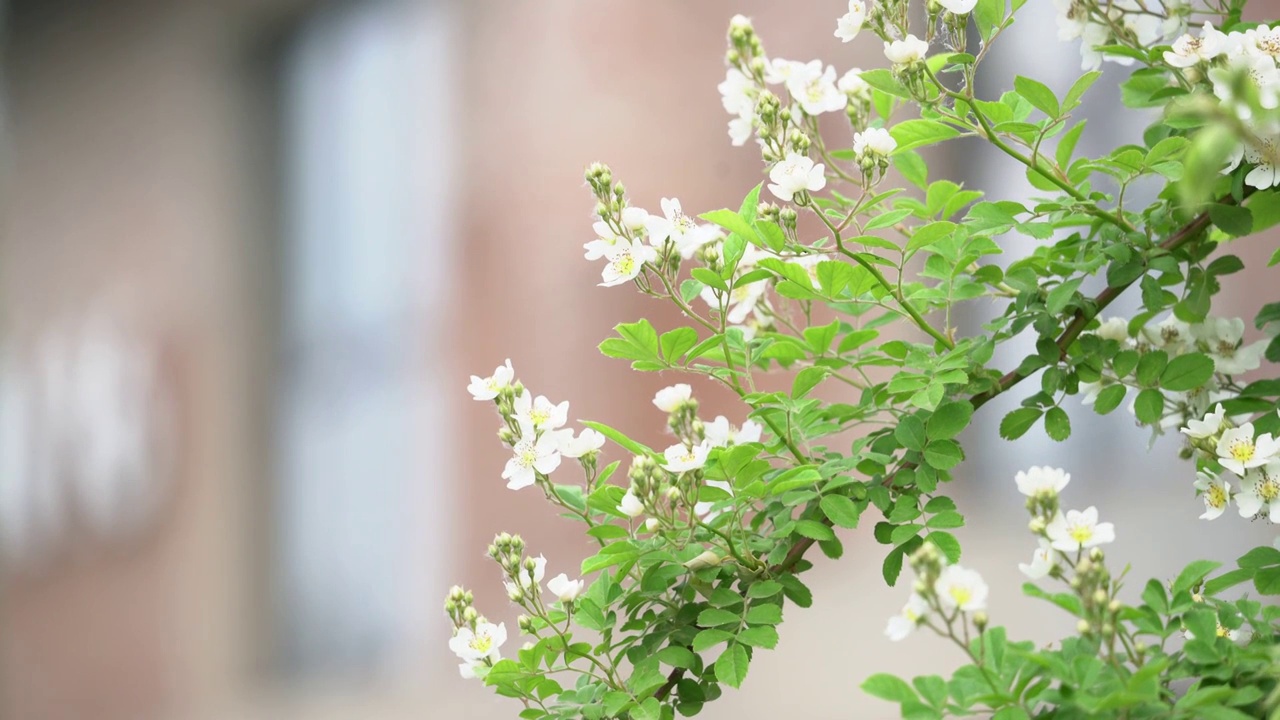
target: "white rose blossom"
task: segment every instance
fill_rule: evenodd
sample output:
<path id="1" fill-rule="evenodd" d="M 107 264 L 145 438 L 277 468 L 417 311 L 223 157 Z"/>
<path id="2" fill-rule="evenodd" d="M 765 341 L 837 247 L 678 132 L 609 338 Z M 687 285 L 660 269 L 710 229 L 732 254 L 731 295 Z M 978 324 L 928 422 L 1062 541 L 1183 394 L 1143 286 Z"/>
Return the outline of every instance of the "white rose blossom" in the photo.
<path id="1" fill-rule="evenodd" d="M 859 133 L 855 133 L 853 140 L 853 150 L 856 157 L 860 159 L 867 156 L 878 158 L 884 158 L 892 154 L 897 147 L 896 141 L 888 130 L 883 128 L 869 128 Z"/>
<path id="2" fill-rule="evenodd" d="M 977 0 L 936 0 L 940 5 L 949 12 L 956 15 L 965 15 L 971 12 L 977 4 Z"/>
<path id="3" fill-rule="evenodd" d="M 673 412 L 689 402 L 692 397 L 692 389 L 690 385 L 684 383 L 680 383 L 659 390 L 655 395 L 652 402 L 659 410 L 669 413 Z"/>
<path id="4" fill-rule="evenodd" d="M 568 604 L 573 603 L 581 594 L 586 583 L 581 579 L 575 580 L 570 580 L 566 574 L 561 573 L 550 580 L 547 584 L 548 589 L 561 603 Z"/>
<path id="5" fill-rule="evenodd" d="M 606 441 L 605 436 L 594 429 L 584 428 L 575 438 L 570 430 L 563 431 L 558 437 L 558 448 L 561 455 L 573 458 L 579 458 L 589 453 L 597 451 L 602 448 Z"/>
<path id="6" fill-rule="evenodd" d="M 1082 511 L 1070 510 L 1065 515 L 1061 513 L 1050 522 L 1045 530 L 1053 548 L 1065 552 L 1071 552 L 1113 542 L 1115 538 L 1114 525 L 1110 523 L 1099 523 L 1097 508 L 1092 506 Z"/>
<path id="7" fill-rule="evenodd" d="M 903 39 L 884 43 L 884 53 L 887 59 L 895 65 L 910 65 L 924 60 L 928 53 L 929 44 L 913 35 L 908 35 Z"/>
<path id="8" fill-rule="evenodd" d="M 836 70 L 831 66 L 823 67 L 821 61 L 816 60 L 807 64 L 791 75 L 786 84 L 788 91 L 792 97 L 808 115 L 815 116 L 828 112 L 844 111 L 848 98 L 836 86 Z"/>
<path id="9" fill-rule="evenodd" d="M 823 164 L 815 164 L 812 159 L 798 153 L 792 152 L 771 168 L 769 175 L 770 183 L 767 187 L 777 198 L 790 203 L 798 192 L 816 192 L 826 186 L 825 168 Z"/>
<path id="10" fill-rule="evenodd" d="M 1222 54 L 1226 49 L 1222 33 L 1215 31 L 1210 23 L 1205 23 L 1204 30 L 1198 38 L 1188 34 L 1179 37 L 1172 45 L 1172 50 L 1163 52 L 1163 58 L 1166 63 L 1173 67 L 1185 69 L 1210 60 Z"/>
<path id="11" fill-rule="evenodd" d="M 604 254 L 608 261 L 602 273 L 602 282 L 598 284 L 603 287 L 612 287 L 627 283 L 635 278 L 642 272 L 644 264 L 658 259 L 656 249 L 638 240 L 628 242 L 622 241 L 608 249 Z"/>
<path id="12" fill-rule="evenodd" d="M 890 641 L 898 642 L 905 639 L 913 633 L 928 612 L 929 608 L 927 603 L 920 594 L 913 593 L 898 615 L 892 616 L 887 623 L 885 634 Z"/>
<path id="13" fill-rule="evenodd" d="M 1128 321 L 1120 317 L 1110 317 L 1102 322 L 1096 332 L 1097 336 L 1105 340 L 1114 340 L 1123 343 L 1127 343 L 1130 339 L 1128 331 Z"/>
<path id="14" fill-rule="evenodd" d="M 619 503 L 619 510 L 628 517 L 635 518 L 643 514 L 645 509 L 643 503 L 635 494 L 633 489 L 628 489 Z"/>
<path id="15" fill-rule="evenodd" d="M 755 96 L 758 90 L 753 79 L 738 69 L 730 67 L 727 71 L 725 80 L 720 83 L 717 88 L 721 94 L 722 104 L 726 112 L 739 117 L 753 114 L 755 110 Z"/>
<path id="16" fill-rule="evenodd" d="M 710 448 L 705 442 L 691 447 L 683 444 L 672 445 L 664 451 L 667 472 L 680 473 L 702 468 L 705 464 Z"/>
<path id="17" fill-rule="evenodd" d="M 731 425 L 726 417 L 722 415 L 716 417 L 712 422 L 704 425 L 705 440 L 709 447 L 725 447 L 729 445 L 760 441 L 762 426 L 754 421 L 748 420 L 743 423 L 740 429 Z"/>
<path id="18" fill-rule="evenodd" d="M 1016 472 L 1015 481 L 1019 492 L 1029 497 L 1048 496 L 1057 496 L 1066 486 L 1070 480 L 1070 474 L 1059 468 L 1033 466 L 1024 471 Z"/>
<path id="19" fill-rule="evenodd" d="M 505 364 L 495 368 L 493 374 L 487 378 L 472 375 L 467 389 L 476 401 L 494 400 L 502 391 L 510 387 L 514 379 L 514 371 L 511 364 L 511 359 L 506 359 Z"/>
<path id="20" fill-rule="evenodd" d="M 522 563 L 518 568 L 515 582 L 504 581 L 504 585 L 509 592 L 514 590 L 529 591 L 539 587 L 544 577 L 547 563 L 545 556 L 540 556 L 533 558 L 534 567 L 532 571 L 527 570 Z"/>
<path id="21" fill-rule="evenodd" d="M 1048 575 L 1056 564 L 1053 554 L 1054 550 L 1048 540 L 1041 538 L 1039 542 L 1039 546 L 1034 552 L 1030 563 L 1019 563 L 1018 568 L 1024 575 L 1033 580 L 1038 580 Z"/>
<path id="22" fill-rule="evenodd" d="M 1223 514 L 1229 504 L 1232 495 L 1230 485 L 1219 477 L 1201 470 L 1197 475 L 1197 479 L 1194 483 L 1194 487 L 1199 491 L 1205 506 L 1205 511 L 1199 519 L 1211 520 L 1215 519 Z M 1258 508 L 1254 508 L 1253 512 L 1248 514 L 1249 518 L 1258 512 Z"/>
<path id="23" fill-rule="evenodd" d="M 1261 516 L 1273 523 L 1280 523 L 1280 461 L 1271 461 L 1264 467 L 1254 469 L 1245 474 L 1241 482 L 1241 491 L 1235 495 L 1238 512 L 1242 517 L 1249 518 Z"/>
<path id="24" fill-rule="evenodd" d="M 847 13 L 838 19 L 834 36 L 846 43 L 852 41 L 859 33 L 866 19 L 866 7 L 863 0 L 849 0 Z"/>
<path id="25" fill-rule="evenodd" d="M 842 92 L 863 99 L 871 99 L 872 87 L 861 78 L 862 70 L 859 68 L 853 68 L 843 74 L 837 82 L 837 89 Z"/>
<path id="26" fill-rule="evenodd" d="M 1208 353 L 1215 363 L 1215 371 L 1222 374 L 1231 375 L 1248 372 L 1260 368 L 1267 341 L 1261 341 L 1248 346 L 1243 346 L 1244 321 L 1239 318 L 1208 318 L 1203 322 L 1191 328 L 1192 336 L 1208 348 Z"/>
<path id="27" fill-rule="evenodd" d="M 561 462 L 561 455 L 559 449 L 559 438 L 556 432 L 546 432 L 537 435 L 534 428 L 526 423 L 521 425 L 521 436 L 512 449 L 512 456 L 507 462 L 501 477 L 508 481 L 507 488 L 517 490 L 535 484 L 537 473 L 548 475 L 558 468 Z"/>
<path id="28" fill-rule="evenodd" d="M 558 404 L 553 404 L 544 396 L 533 397 L 527 389 L 516 398 L 513 405 L 516 421 L 522 425 L 526 423 L 536 431 L 554 430 L 563 426 L 567 421 L 569 403 L 565 401 Z"/>
<path id="29" fill-rule="evenodd" d="M 463 662 L 459 669 L 463 678 L 476 678 L 475 667 L 486 662 L 492 663 L 501 659 L 500 648 L 507 638 L 505 624 L 494 625 L 487 622 L 479 622 L 473 630 L 467 627 L 459 628 L 449 642 L 449 647 Z"/>
<path id="30" fill-rule="evenodd" d="M 971 612 L 985 609 L 989 589 L 978 572 L 958 565 L 952 565 L 943 569 L 936 582 L 934 589 L 942 606 L 949 609 L 957 609 L 964 612 Z"/>
<path id="31" fill-rule="evenodd" d="M 1240 476 L 1244 476 L 1246 470 L 1262 466 L 1274 459 L 1280 451 L 1280 444 L 1267 432 L 1255 438 L 1253 423 L 1245 423 L 1239 427 L 1229 428 L 1223 431 L 1217 444 L 1216 451 L 1219 463 L 1225 468 Z"/>
<path id="32" fill-rule="evenodd" d="M 1192 439 L 1204 439 L 1217 435 L 1222 429 L 1225 413 L 1223 406 L 1219 402 L 1213 411 L 1204 416 L 1203 420 L 1192 419 L 1188 420 L 1187 426 L 1180 431 Z"/>

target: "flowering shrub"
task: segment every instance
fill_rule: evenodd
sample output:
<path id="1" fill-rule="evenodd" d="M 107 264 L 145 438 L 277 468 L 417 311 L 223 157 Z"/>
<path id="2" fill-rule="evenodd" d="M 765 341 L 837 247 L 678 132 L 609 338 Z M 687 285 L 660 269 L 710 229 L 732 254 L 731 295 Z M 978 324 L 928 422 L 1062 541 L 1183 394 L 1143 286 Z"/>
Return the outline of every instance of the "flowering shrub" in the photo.
<path id="1" fill-rule="evenodd" d="M 925 629 L 950 641 L 969 659 L 951 678 L 872 676 L 863 689 L 899 705 L 904 716 L 1249 718 L 1280 707 L 1279 611 L 1250 597 L 1280 594 L 1280 549 L 1257 547 L 1224 572 L 1215 561 L 1194 561 L 1173 580 L 1150 579 L 1130 605 L 1103 550 L 1118 537 L 1104 511 L 1067 499 L 1070 476 L 1059 468 L 1033 467 L 1012 478 L 1030 513 L 1025 592 L 1078 619 L 1078 633 L 1044 649 L 1012 640 L 987 617 L 988 588 L 950 532 L 965 520 L 944 489 L 966 454 L 957 439 L 977 410 L 1001 393 L 1018 393 L 1023 401 L 1000 422 L 1000 436 L 1014 440 L 1039 423 L 1055 441 L 1072 433 L 1064 398 L 1078 394 L 1099 415 L 1126 405 L 1138 424 L 1184 438 L 1185 490 L 1203 499 L 1206 521 L 1231 514 L 1280 522 L 1280 380 L 1245 378 L 1280 356 L 1280 339 L 1244 342 L 1245 322 L 1210 315 L 1222 278 L 1244 267 L 1227 243 L 1280 223 L 1276 145 L 1280 135 L 1280 30 L 1241 21 L 1244 0 L 1210 0 L 1200 9 L 1172 0 L 1056 0 L 1062 40 L 1080 39 L 1084 71 L 1062 97 L 1028 76 L 998 98 L 979 98 L 974 81 L 990 46 L 1010 28 L 1025 0 L 929 0 L 919 16 L 903 0 L 852 1 L 834 31 L 845 42 L 880 38 L 889 67 L 864 71 L 770 57 L 746 17 L 732 19 L 722 97 L 733 145 L 757 141 L 768 174 L 738 208 L 687 215 L 678 199 L 662 199 L 660 214 L 633 206 L 607 166 L 593 165 L 585 173 L 598 216 L 585 258 L 601 265 L 602 286 L 628 285 L 678 307 L 690 324 L 661 331 L 645 320 L 620 324 L 599 349 L 641 371 L 684 372 L 721 384 L 742 398 L 741 417 L 704 419 L 689 384 L 673 384 L 653 398 L 673 437 L 669 448 L 653 449 L 600 422 L 568 427 L 568 409 L 522 386 L 509 361 L 468 388 L 477 400 L 495 403 L 510 458 L 502 475 L 511 489 L 532 487 L 579 522 L 600 549 L 575 571 L 533 554 L 518 536 L 500 534 L 489 549 L 517 606 L 523 647 L 501 654 L 509 631 L 484 620 L 471 593 L 455 587 L 446 603 L 461 672 L 524 704 L 520 717 L 655 720 L 693 714 L 747 677 L 753 656 L 776 645 L 785 608 L 811 605 L 803 578 L 814 549 L 836 559 L 844 552 L 838 530 L 872 522 L 890 586 L 911 571 L 903 610 L 886 624 L 888 641 Z M 1075 153 L 1086 124 L 1071 117 L 1105 61 L 1131 67 L 1121 93 L 1130 108 L 1156 108 L 1142 141 L 1094 158 Z M 987 195 L 929 175 L 920 147 L 974 137 L 1020 164 L 1039 196 L 1029 204 Z M 962 337 L 952 322 L 956 309 L 976 300 L 999 309 L 977 334 Z M 1030 334 L 1036 350 L 1010 371 L 990 366 L 995 346 Z M 1001 267 L 997 239 L 1014 232 L 1037 240 L 1036 250 Z M 1133 287 L 1143 309 L 1133 318 L 1101 317 L 1111 302 Z M 790 392 L 762 391 L 757 378 L 766 371 L 790 375 Z M 1280 322 L 1280 303 L 1261 307 L 1256 326 L 1274 335 Z M 600 464 L 600 450 L 610 441 L 630 455 L 629 463 Z M 819 119 L 842 114 L 849 129 L 822 136 Z M 838 383 L 857 401 L 829 402 L 822 391 Z M 880 337 L 891 323 L 904 324 L 912 341 Z M 1095 274 L 1106 287 L 1093 296 L 1081 288 Z M 890 187 L 891 167 L 908 187 Z"/>

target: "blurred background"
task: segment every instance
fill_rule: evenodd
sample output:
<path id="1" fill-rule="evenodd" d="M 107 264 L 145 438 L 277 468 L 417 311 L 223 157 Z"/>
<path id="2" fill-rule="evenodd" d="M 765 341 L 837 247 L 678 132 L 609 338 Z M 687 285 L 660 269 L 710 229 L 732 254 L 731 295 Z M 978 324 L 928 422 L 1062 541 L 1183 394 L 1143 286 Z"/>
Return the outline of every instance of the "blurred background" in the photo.
<path id="1" fill-rule="evenodd" d="M 643 208 L 675 195 L 692 211 L 734 206 L 762 176 L 756 151 L 729 147 L 716 85 L 723 77 L 723 31 L 735 11 L 752 16 L 772 55 L 852 67 L 885 64 L 872 36 L 842 46 L 831 34 L 845 3 L 426 0 L 8 0 L 3 7 L 3 225 L 0 248 L 0 718 L 18 720 L 513 718 L 519 707 L 458 678 L 440 603 L 453 582 L 473 587 L 482 611 L 514 628 L 514 613 L 483 550 L 496 531 L 520 532 L 555 572 L 573 572 L 589 547 L 575 525 L 558 518 L 533 490 L 506 491 L 491 405 L 471 402 L 464 385 L 509 357 L 532 390 L 571 403 L 571 418 L 596 418 L 660 444 L 663 419 L 648 401 L 676 377 L 638 376 L 594 350 L 616 322 L 648 316 L 661 328 L 678 322 L 667 308 L 623 288 L 598 289 L 598 267 L 581 259 L 593 205 L 580 176 L 589 161 L 607 161 Z M 1136 577 L 1171 576 L 1191 556 L 1228 560 L 1277 533 L 1231 516 L 1205 524 L 1175 439 L 1148 443 L 1123 410 L 1103 419 L 1079 411 L 1072 439 L 1057 445 L 1036 431 L 1014 444 L 999 440 L 994 428 L 1018 391 L 979 412 L 953 492 L 968 515 L 964 559 L 992 582 L 991 616 L 1017 636 L 1049 641 L 1074 624 L 1020 597 L 1017 567 L 1034 548 L 1011 476 L 1032 463 L 1064 466 L 1074 475 L 1066 503 L 1097 506 L 1119 531 L 1111 557 L 1134 562 Z M 884 588 L 870 524 L 850 536 L 843 562 L 817 561 L 814 608 L 789 612 L 777 651 L 758 654 L 745 687 L 707 708 L 705 718 L 890 717 L 856 688 L 871 671 L 946 671 L 962 659 L 940 641 L 922 635 L 893 646 L 880 633 L 908 590 Z M 1050 3 L 1030 3 L 992 58 L 983 94 L 996 97 L 1021 72 L 1064 90 L 1077 75 L 1077 48 L 1057 43 Z M 974 146 L 956 142 L 933 156 L 933 173 L 1016 197 L 1029 194 L 1020 171 Z M 1249 240 L 1234 251 L 1257 263 L 1227 286 L 1214 311 L 1250 318 L 1275 284 L 1264 265 L 1275 236 Z M 1090 95 L 1085 152 L 1140 138 L 1141 123 L 1117 117 L 1119 71 L 1114 67 Z M 695 386 L 707 414 L 744 415 L 717 387 Z M 1000 363 L 1015 366 L 1024 348 L 1010 348 Z M 992 308 L 974 307 L 971 331 Z"/>

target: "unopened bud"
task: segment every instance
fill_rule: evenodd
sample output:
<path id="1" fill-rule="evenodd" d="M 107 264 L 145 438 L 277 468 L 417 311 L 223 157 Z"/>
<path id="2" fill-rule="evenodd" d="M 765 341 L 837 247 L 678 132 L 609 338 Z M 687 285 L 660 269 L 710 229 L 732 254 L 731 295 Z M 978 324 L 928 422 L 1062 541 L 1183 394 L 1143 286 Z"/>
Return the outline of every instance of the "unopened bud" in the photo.
<path id="1" fill-rule="evenodd" d="M 1108 597 L 1107 593 L 1104 589 L 1098 588 L 1094 593 L 1093 598 L 1095 603 L 1100 605 L 1106 602 Z"/>
<path id="2" fill-rule="evenodd" d="M 1112 600 L 1108 605 L 1108 610 L 1113 614 L 1118 613 L 1122 607 L 1122 604 L 1117 600 Z"/>
<path id="3" fill-rule="evenodd" d="M 1092 628 L 1090 624 L 1087 620 L 1082 619 L 1078 622 L 1077 626 L 1077 630 L 1078 634 L 1084 635 L 1088 635 L 1092 632 Z"/>
<path id="4" fill-rule="evenodd" d="M 1095 547 L 1090 550 L 1089 558 L 1095 562 L 1101 562 L 1104 558 L 1104 554 L 1101 548 Z"/>
<path id="5" fill-rule="evenodd" d="M 644 527 L 647 532 L 653 533 L 658 531 L 661 527 L 661 522 L 656 518 L 651 517 L 646 519 Z"/>
<path id="6" fill-rule="evenodd" d="M 972 619 L 974 624 L 980 631 L 985 628 L 989 621 L 988 615 L 983 611 L 978 611 L 973 614 Z"/>
<path id="7" fill-rule="evenodd" d="M 1044 533 L 1046 526 L 1045 520 L 1041 517 L 1038 516 L 1033 518 L 1028 524 L 1028 529 L 1033 533 L 1038 535 Z"/>
<path id="8" fill-rule="evenodd" d="M 519 603 L 523 601 L 524 597 L 524 592 L 520 587 L 514 584 L 508 585 L 508 597 L 512 602 Z"/>
<path id="9" fill-rule="evenodd" d="M 697 570 L 718 565 L 722 562 L 722 558 L 713 551 L 708 550 L 684 563 L 685 567 L 692 570 Z"/>
<path id="10" fill-rule="evenodd" d="M 472 607 L 467 607 L 463 612 L 463 617 L 464 621 L 471 623 L 476 621 L 478 617 L 478 612 Z"/>

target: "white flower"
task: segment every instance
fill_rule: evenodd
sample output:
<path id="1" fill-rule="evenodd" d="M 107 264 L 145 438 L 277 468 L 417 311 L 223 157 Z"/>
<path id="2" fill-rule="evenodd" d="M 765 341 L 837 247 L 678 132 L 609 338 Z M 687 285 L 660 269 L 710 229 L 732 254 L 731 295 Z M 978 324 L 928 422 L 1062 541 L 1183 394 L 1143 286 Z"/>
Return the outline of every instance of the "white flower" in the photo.
<path id="1" fill-rule="evenodd" d="M 929 44 L 913 35 L 908 35 L 903 39 L 884 43 L 884 54 L 889 61 L 896 65 L 907 65 L 922 61 L 927 56 Z"/>
<path id="2" fill-rule="evenodd" d="M 816 164 L 808 157 L 791 151 L 786 157 L 771 168 L 768 178 L 772 181 L 768 186 L 769 190 L 780 199 L 786 202 L 791 202 L 795 194 L 802 191 L 816 192 L 826 186 L 825 167 L 821 164 Z"/>
<path id="3" fill-rule="evenodd" d="M 517 422 L 522 425 L 527 424 L 537 431 L 552 430 L 562 427 L 567 421 L 567 415 L 569 404 L 566 400 L 558 404 L 553 404 L 544 396 L 537 396 L 536 400 L 527 389 L 515 399 L 513 406 Z"/>
<path id="4" fill-rule="evenodd" d="M 1173 67 L 1182 68 L 1188 68 L 1213 59 L 1224 52 L 1223 34 L 1214 30 L 1211 24 L 1206 23 L 1202 34 L 1199 38 L 1184 34 L 1173 43 L 1171 51 L 1165 51 L 1163 57 L 1166 63 Z"/>
<path id="5" fill-rule="evenodd" d="M 633 489 L 628 489 L 621 500 L 619 506 L 620 511 L 625 515 L 631 518 L 635 518 L 642 514 L 645 509 L 643 504 L 639 498 L 635 494 Z"/>
<path id="6" fill-rule="evenodd" d="M 692 397 L 692 390 L 689 384 L 680 383 L 658 390 L 653 399 L 653 403 L 659 410 L 669 413 L 674 412 L 682 406 L 690 402 Z"/>
<path id="7" fill-rule="evenodd" d="M 870 99 L 872 87 L 861 78 L 862 69 L 858 68 L 853 68 L 841 76 L 837 83 L 837 89 L 845 93 L 859 98 L 866 99 Z"/>
<path id="8" fill-rule="evenodd" d="M 646 531 L 651 533 L 656 532 L 661 528 L 661 522 L 658 518 L 647 518 L 644 524 L 644 528 Z"/>
<path id="9" fill-rule="evenodd" d="M 805 63 L 797 61 L 788 60 L 780 58 L 775 58 L 768 61 L 766 65 L 764 77 L 767 84 L 782 84 L 787 82 L 793 74 L 801 71 L 805 67 Z"/>
<path id="10" fill-rule="evenodd" d="M 988 587 L 978 572 L 954 564 L 945 568 L 938 577 L 934 589 L 942 606 L 951 609 L 957 609 L 966 612 L 985 610 L 988 593 Z"/>
<path id="11" fill-rule="evenodd" d="M 1055 496 L 1061 492 L 1070 481 L 1070 475 L 1061 469 L 1048 467 L 1032 466 L 1026 472 L 1020 471 L 1015 474 L 1015 481 L 1020 492 L 1028 497 L 1047 496 Z"/>
<path id="12" fill-rule="evenodd" d="M 1197 479 L 1194 483 L 1194 487 L 1199 490 L 1206 509 L 1199 519 L 1213 520 L 1222 515 L 1229 504 L 1231 497 L 1231 490 L 1229 484 L 1218 476 L 1199 470 Z M 1258 508 L 1255 507 L 1247 516 L 1251 516 L 1257 513 Z"/>
<path id="13" fill-rule="evenodd" d="M 712 422 L 704 425 L 704 434 L 706 443 L 711 447 L 724 447 L 735 444 L 754 442 L 759 442 L 762 431 L 762 425 L 749 420 L 745 421 L 740 429 L 735 428 L 731 425 L 726 417 L 721 415 L 716 417 Z"/>
<path id="14" fill-rule="evenodd" d="M 1048 575 L 1055 565 L 1052 547 L 1048 540 L 1041 538 L 1039 542 L 1039 546 L 1033 554 L 1032 561 L 1028 564 L 1019 563 L 1018 567 L 1020 571 L 1030 579 L 1035 580 L 1042 578 Z"/>
<path id="15" fill-rule="evenodd" d="M 1133 58 L 1110 56 L 1104 57 L 1103 53 L 1097 50 L 1097 46 L 1108 44 L 1111 38 L 1111 31 L 1108 26 L 1093 22 L 1086 22 L 1080 36 L 1082 40 L 1081 51 L 1082 60 L 1081 65 L 1081 70 L 1099 70 L 1104 59 L 1114 59 L 1121 64 L 1132 64 Z"/>
<path id="16" fill-rule="evenodd" d="M 1235 497 L 1240 515 L 1248 519 L 1263 514 L 1271 523 L 1280 523 L 1280 462 L 1272 461 L 1263 468 L 1252 470 L 1245 475 L 1241 482 L 1241 490 Z"/>
<path id="17" fill-rule="evenodd" d="M 593 231 L 597 234 L 597 239 L 584 244 L 583 248 L 587 251 L 583 256 L 588 260 L 595 260 L 605 257 L 607 252 L 621 241 L 626 242 L 625 237 L 615 232 L 613 228 L 606 221 L 600 220 L 593 223 Z"/>
<path id="18" fill-rule="evenodd" d="M 1215 435 L 1221 430 L 1225 414 L 1223 406 L 1219 402 L 1212 413 L 1206 414 L 1203 420 L 1192 419 L 1188 420 L 1187 426 L 1180 431 L 1192 439 L 1204 439 Z"/>
<path id="19" fill-rule="evenodd" d="M 578 458 L 602 448 L 606 440 L 604 435 L 591 428 L 584 428 L 575 438 L 570 430 L 563 431 L 558 437 L 558 445 L 559 451 L 563 456 Z"/>
<path id="20" fill-rule="evenodd" d="M 521 424 L 522 435 L 512 449 L 513 455 L 507 462 L 501 477 L 508 480 L 507 488 L 517 490 L 532 485 L 536 482 L 536 473 L 547 475 L 559 467 L 561 460 L 556 433 L 549 431 L 536 436 L 534 429 L 526 424 Z"/>
<path id="21" fill-rule="evenodd" d="M 836 87 L 835 67 L 827 66 L 824 70 L 820 61 L 816 60 L 807 64 L 800 70 L 792 74 L 785 85 L 792 97 L 808 115 L 816 116 L 826 112 L 843 111 L 847 103 L 847 96 Z"/>
<path id="22" fill-rule="evenodd" d="M 869 128 L 862 132 L 855 134 L 853 140 L 853 150 L 858 159 L 870 155 L 874 157 L 887 157 L 894 152 L 897 146 L 896 141 L 887 129 L 881 128 Z"/>
<path id="23" fill-rule="evenodd" d="M 754 116 L 748 115 L 744 115 L 730 120 L 728 124 L 728 132 L 733 146 L 738 147 L 745 145 L 749 139 L 754 128 Z"/>
<path id="24" fill-rule="evenodd" d="M 1059 41 L 1068 41 L 1080 38 L 1083 34 L 1089 17 L 1087 7 L 1078 0 L 1054 0 L 1054 4 L 1058 12 L 1056 19 L 1058 30 Z"/>
<path id="25" fill-rule="evenodd" d="M 1254 424 L 1247 422 L 1240 426 L 1223 430 L 1216 449 L 1219 462 L 1223 467 L 1243 477 L 1247 469 L 1259 467 L 1267 463 L 1280 453 L 1280 445 L 1268 432 L 1254 438 Z"/>
<path id="26" fill-rule="evenodd" d="M 551 579 L 547 584 L 548 590 L 557 597 L 560 602 L 567 604 L 574 602 L 580 595 L 584 588 L 585 583 L 582 579 L 570 581 L 566 574 L 562 573 Z"/>
<path id="27" fill-rule="evenodd" d="M 514 371 L 509 358 L 504 365 L 498 366 L 490 377 L 484 378 L 472 375 L 468 390 L 475 400 L 491 400 L 495 398 L 504 390 L 510 387 L 514 378 Z"/>
<path id="28" fill-rule="evenodd" d="M 1243 147 L 1243 158 L 1249 162 L 1256 165 L 1245 177 L 1245 184 L 1258 189 L 1267 189 L 1280 184 L 1280 170 L 1274 160 L 1280 150 L 1280 139 L 1273 135 L 1268 135 L 1258 138 L 1260 143 L 1246 142 Z"/>
<path id="29" fill-rule="evenodd" d="M 1114 340 L 1123 343 L 1129 340 L 1128 327 L 1128 321 L 1120 317 L 1110 317 L 1103 321 L 1098 329 L 1095 331 L 1097 336 L 1105 340 Z"/>
<path id="30" fill-rule="evenodd" d="M 1105 387 L 1100 380 L 1095 382 L 1080 382 L 1078 387 L 1082 405 L 1087 407 L 1094 405 L 1101 392 Z"/>
<path id="31" fill-rule="evenodd" d="M 913 593 L 898 615 L 891 617 L 886 625 L 885 634 L 889 640 L 896 642 L 905 639 L 914 631 L 929 609 L 926 601 L 920 595 Z"/>
<path id="32" fill-rule="evenodd" d="M 637 240 L 629 242 L 623 241 L 606 250 L 605 257 L 609 260 L 602 272 L 602 281 L 599 286 L 608 287 L 620 285 L 632 280 L 641 273 L 644 263 L 656 260 L 657 254 L 654 248 Z"/>
<path id="33" fill-rule="evenodd" d="M 1242 347 L 1242 341 L 1245 325 L 1241 318 L 1207 318 L 1204 322 L 1192 328 L 1192 335 L 1207 347 L 1207 351 L 1214 361 L 1216 372 L 1230 375 L 1252 371 L 1260 367 L 1263 354 L 1267 343 L 1263 341 L 1247 347 Z"/>
<path id="34" fill-rule="evenodd" d="M 728 68 L 726 78 L 717 87 L 722 97 L 722 105 L 729 114 L 737 116 L 749 115 L 754 113 L 756 88 L 754 80 L 736 68 Z"/>
<path id="35" fill-rule="evenodd" d="M 1070 510 L 1064 515 L 1060 513 L 1050 522 L 1045 531 L 1054 549 L 1069 552 L 1113 542 L 1115 538 L 1113 523 L 1099 523 L 1097 508 L 1092 506 L 1082 511 Z"/>
<path id="36" fill-rule="evenodd" d="M 495 625 L 487 622 L 479 622 L 474 631 L 468 627 L 459 628 L 449 642 L 449 647 L 460 659 L 472 664 L 487 661 L 495 662 L 501 658 L 500 647 L 505 643 L 507 636 L 504 624 Z"/>
<path id="37" fill-rule="evenodd" d="M 1143 339 L 1156 349 L 1163 349 L 1171 355 L 1181 354 L 1190 348 L 1194 339 L 1189 325 L 1173 316 L 1172 315 L 1154 326 L 1144 326 L 1140 332 Z"/>
<path id="38" fill-rule="evenodd" d="M 1258 102 L 1265 109 L 1275 109 L 1280 103 L 1280 70 L 1277 70 L 1276 62 L 1270 57 L 1241 53 L 1233 56 L 1228 54 L 1226 64 L 1210 68 L 1207 74 L 1212 84 L 1214 93 L 1222 103 L 1232 109 L 1241 120 L 1250 120 L 1252 111 L 1245 99 L 1235 97 L 1236 77 L 1240 72 L 1246 73 L 1258 91 Z"/>
<path id="39" fill-rule="evenodd" d="M 667 471 L 674 473 L 681 473 L 704 467 L 710 448 L 705 442 L 691 447 L 681 444 L 672 445 L 664 451 Z"/>
<path id="40" fill-rule="evenodd" d="M 1280 61 L 1280 25 L 1273 28 L 1265 26 L 1258 26 L 1245 32 L 1242 39 L 1241 48 L 1245 53 L 1256 56 L 1268 57 L 1274 61 Z"/>
<path id="41" fill-rule="evenodd" d="M 965 15 L 972 11 L 977 4 L 977 0 L 938 0 L 938 3 L 949 12 L 956 15 Z"/>
<path id="42" fill-rule="evenodd" d="M 834 34 L 838 38 L 847 43 L 853 40 L 862 28 L 866 18 L 866 8 L 863 0 L 850 0 L 847 13 L 838 19 L 837 27 Z"/>
<path id="43" fill-rule="evenodd" d="M 656 247 L 669 240 L 684 254 L 690 247 L 696 249 L 712 239 L 719 233 L 713 226 L 699 225 L 683 212 L 679 200 L 664 198 L 660 201 L 664 216 L 651 215 L 647 224 L 650 244 Z"/>

